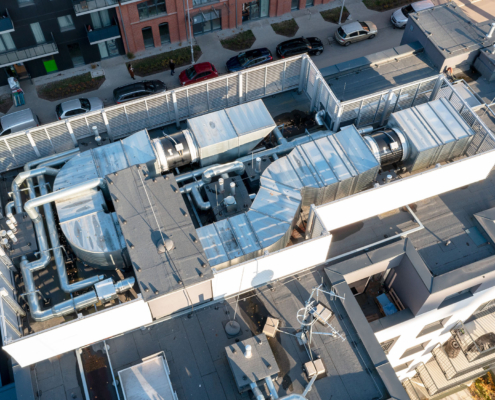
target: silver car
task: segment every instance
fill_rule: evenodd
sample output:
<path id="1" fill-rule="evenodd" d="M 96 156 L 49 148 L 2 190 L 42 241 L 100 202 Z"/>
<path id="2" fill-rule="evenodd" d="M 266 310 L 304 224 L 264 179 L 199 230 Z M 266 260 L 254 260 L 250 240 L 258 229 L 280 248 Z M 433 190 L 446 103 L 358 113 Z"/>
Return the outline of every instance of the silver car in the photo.
<path id="1" fill-rule="evenodd" d="M 353 43 L 367 39 L 371 39 L 375 37 L 378 31 L 376 26 L 373 22 L 369 21 L 356 21 L 340 26 L 335 33 L 335 38 L 338 43 L 343 46 L 347 46 Z"/>
<path id="2" fill-rule="evenodd" d="M 431 0 L 421 0 L 423 1 L 418 1 L 410 4 L 399 9 L 394 12 L 391 17 L 391 21 L 394 27 L 401 28 L 405 28 L 407 23 L 409 14 L 428 9 L 435 7 Z"/>
<path id="3" fill-rule="evenodd" d="M 86 112 L 101 110 L 103 107 L 103 101 L 96 97 L 92 97 L 88 98 L 82 98 L 74 100 L 70 100 L 59 104 L 56 107 L 56 113 L 59 120 L 69 118 L 81 114 L 88 113 Z"/>

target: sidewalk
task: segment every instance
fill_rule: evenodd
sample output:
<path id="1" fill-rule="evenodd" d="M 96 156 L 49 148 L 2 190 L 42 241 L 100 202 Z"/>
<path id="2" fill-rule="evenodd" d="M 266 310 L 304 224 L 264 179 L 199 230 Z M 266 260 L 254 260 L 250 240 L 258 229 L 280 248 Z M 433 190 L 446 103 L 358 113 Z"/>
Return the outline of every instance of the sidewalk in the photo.
<path id="1" fill-rule="evenodd" d="M 334 43 L 330 43 L 327 39 L 332 37 L 339 25 L 327 22 L 320 16 L 320 11 L 340 7 L 343 0 L 336 0 L 330 3 L 292 12 L 281 17 L 267 18 L 243 24 L 237 29 L 231 29 L 209 33 L 195 38 L 202 51 L 202 56 L 195 62 L 203 62 L 208 61 L 215 65 L 220 74 L 226 73 L 225 62 L 238 53 L 221 47 L 220 40 L 244 30 L 251 29 L 257 38 L 252 48 L 267 47 L 275 54 L 275 48 L 277 44 L 289 38 L 275 34 L 271 27 L 272 23 L 294 18 L 299 26 L 296 36 L 317 36 L 325 43 L 325 50 L 322 55 L 312 58 L 316 65 L 321 68 L 400 45 L 403 30 L 391 29 L 390 16 L 393 10 L 382 12 L 368 10 L 360 0 L 346 0 L 345 5 L 351 14 L 348 20 L 371 20 L 378 26 L 379 33 L 376 39 L 354 44 L 348 47 L 342 47 Z M 43 124 L 56 121 L 55 107 L 58 102 L 52 102 L 38 98 L 36 90 L 36 86 L 84 73 L 89 71 L 103 70 L 106 80 L 98 90 L 62 100 L 68 100 L 80 97 L 96 96 L 101 98 L 106 106 L 113 105 L 113 91 L 116 87 L 128 84 L 133 82 L 128 73 L 125 63 L 129 61 L 126 56 L 120 56 L 109 59 L 101 60 L 95 70 L 89 65 L 33 79 L 33 85 L 28 81 L 20 82 L 25 94 L 26 104 L 21 107 L 12 107 L 9 112 L 14 112 L 26 108 L 31 108 L 39 117 Z M 170 90 L 179 86 L 178 74 L 188 66 L 176 69 L 174 77 L 167 71 L 142 78 L 136 76 L 136 80 L 161 79 Z M 172 44 L 138 53 L 135 60 L 141 58 L 178 48 L 178 44 Z M 9 91 L 8 86 L 0 87 L 0 94 Z M 187 47 L 189 43 L 183 43 L 183 47 Z"/>

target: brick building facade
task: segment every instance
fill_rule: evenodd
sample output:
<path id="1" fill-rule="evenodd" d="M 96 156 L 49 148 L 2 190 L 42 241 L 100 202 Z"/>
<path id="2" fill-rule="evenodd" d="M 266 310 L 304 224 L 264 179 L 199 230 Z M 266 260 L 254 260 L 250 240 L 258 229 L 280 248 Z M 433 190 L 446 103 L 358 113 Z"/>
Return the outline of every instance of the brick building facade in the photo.
<path id="1" fill-rule="evenodd" d="M 121 2 L 121 11 L 118 15 L 121 30 L 125 37 L 124 43 L 127 52 L 138 52 L 150 47 L 158 47 L 167 43 L 184 42 L 189 40 L 189 27 L 187 15 L 187 8 L 189 4 L 192 36 L 195 36 L 215 30 L 239 28 L 246 21 L 267 17 L 281 16 L 295 9 L 300 9 L 332 1 L 333 0 L 259 0 L 255 1 L 237 0 L 229 0 L 205 3 L 200 0 L 151 0 L 131 2 Z"/>

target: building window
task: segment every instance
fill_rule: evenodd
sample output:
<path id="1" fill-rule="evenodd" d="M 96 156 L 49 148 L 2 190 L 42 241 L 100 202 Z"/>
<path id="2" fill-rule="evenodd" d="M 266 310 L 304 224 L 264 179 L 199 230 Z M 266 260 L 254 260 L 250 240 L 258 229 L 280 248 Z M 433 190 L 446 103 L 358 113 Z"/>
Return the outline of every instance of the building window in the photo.
<path id="1" fill-rule="evenodd" d="M 75 29 L 75 28 L 71 15 L 65 15 L 67 16 L 58 17 L 58 22 L 60 27 L 60 31 L 62 32 L 70 30 Z"/>
<path id="2" fill-rule="evenodd" d="M 438 309 L 442 308 L 466 299 L 473 296 L 473 295 L 479 287 L 481 285 L 477 285 L 472 287 L 453 294 L 446 297 L 443 301 L 439 306 Z"/>
<path id="3" fill-rule="evenodd" d="M 37 22 L 35 23 L 30 24 L 31 28 L 33 34 L 37 44 L 42 44 L 46 42 L 45 38 L 39 23 Z"/>
<path id="4" fill-rule="evenodd" d="M 109 40 L 98 44 L 99 49 L 101 58 L 103 59 L 117 56 L 119 53 L 118 48 L 116 44 L 116 40 Z"/>
<path id="5" fill-rule="evenodd" d="M 430 342 L 428 341 L 425 342 L 420 344 L 412 347 L 406 350 L 401 357 L 401 359 L 409 356 L 419 352 L 425 349 L 427 344 Z"/>
<path id="6" fill-rule="evenodd" d="M 385 354 L 389 354 L 392 348 L 399 338 L 400 337 L 398 337 L 382 342 L 380 344 Z"/>
<path id="7" fill-rule="evenodd" d="M 10 34 L 11 33 L 3 33 L 5 34 L 0 34 L 0 53 L 9 51 L 17 49 L 16 48 L 16 47 Z"/>
<path id="8" fill-rule="evenodd" d="M 109 11 L 107 9 L 100 11 L 91 13 L 92 27 L 95 30 L 110 26 L 112 23 L 111 19 L 109 15 Z"/>
<path id="9" fill-rule="evenodd" d="M 220 10 L 213 10 L 206 12 L 201 12 L 192 17 L 191 17 L 193 25 L 193 34 L 198 35 L 221 29 L 221 15 Z"/>
<path id="10" fill-rule="evenodd" d="M 142 29 L 142 32 L 145 49 L 146 48 L 154 47 L 154 41 L 153 37 L 152 28 L 150 27 L 146 27 Z"/>
<path id="11" fill-rule="evenodd" d="M 18 0 L 18 3 L 19 7 L 29 6 L 30 5 L 34 5 L 34 0 Z"/>
<path id="12" fill-rule="evenodd" d="M 412 361 L 409 361 L 409 362 L 399 365 L 393 368 L 396 373 L 397 373 L 403 370 L 408 368 L 412 363 Z"/>
<path id="13" fill-rule="evenodd" d="M 148 0 L 148 1 L 141 3 L 137 5 L 140 20 L 152 18 L 162 14 L 166 14 L 166 6 L 164 0 Z"/>
<path id="14" fill-rule="evenodd" d="M 269 16 L 269 0 L 257 0 L 249 2 L 242 4 L 242 21 L 245 22 Z"/>
<path id="15" fill-rule="evenodd" d="M 168 25 L 167 23 L 163 23 L 159 25 L 159 29 L 161 44 L 170 43 L 170 38 Z"/>
<path id="16" fill-rule="evenodd" d="M 193 3 L 193 7 L 201 6 L 210 3 L 216 2 L 219 0 L 193 0 L 192 5 Z"/>
<path id="17" fill-rule="evenodd" d="M 420 332 L 417 337 L 423 336 L 430 333 L 443 328 L 451 317 L 450 315 L 449 317 L 443 318 L 443 319 L 426 325 Z"/>
<path id="18" fill-rule="evenodd" d="M 75 43 L 67 45 L 71 59 L 74 67 L 80 66 L 85 64 L 84 58 L 80 47 L 78 43 Z"/>

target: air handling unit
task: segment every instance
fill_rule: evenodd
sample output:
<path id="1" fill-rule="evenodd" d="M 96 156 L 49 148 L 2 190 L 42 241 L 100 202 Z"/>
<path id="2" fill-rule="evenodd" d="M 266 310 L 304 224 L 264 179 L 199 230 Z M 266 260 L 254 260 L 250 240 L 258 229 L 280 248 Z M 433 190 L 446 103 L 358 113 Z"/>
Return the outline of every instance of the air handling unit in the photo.
<path id="1" fill-rule="evenodd" d="M 463 156 L 473 137 L 474 133 L 452 106 L 444 97 L 440 99 L 394 113 L 390 117 L 386 129 L 379 130 L 366 136 L 367 143 L 380 160 L 383 167 L 389 165 L 395 164 L 405 168 L 408 172 L 413 172 Z"/>

